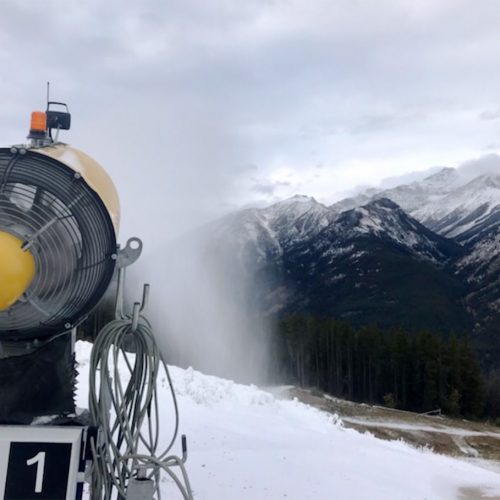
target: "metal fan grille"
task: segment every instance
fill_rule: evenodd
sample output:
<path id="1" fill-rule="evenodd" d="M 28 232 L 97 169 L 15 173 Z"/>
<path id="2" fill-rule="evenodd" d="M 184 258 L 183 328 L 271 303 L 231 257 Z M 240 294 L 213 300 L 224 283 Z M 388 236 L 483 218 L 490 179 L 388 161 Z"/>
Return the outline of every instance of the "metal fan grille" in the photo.
<path id="1" fill-rule="evenodd" d="M 0 338 L 22 339 L 43 336 L 66 330 L 79 322 L 99 301 L 109 284 L 115 268 L 116 239 L 114 230 L 109 214 L 98 196 L 77 173 L 59 161 L 29 150 L 24 155 L 7 149 L 0 149 L 0 231 L 6 231 L 20 238 L 33 255 L 36 263 L 36 272 L 34 280 L 22 298 L 7 310 L 0 311 Z"/>

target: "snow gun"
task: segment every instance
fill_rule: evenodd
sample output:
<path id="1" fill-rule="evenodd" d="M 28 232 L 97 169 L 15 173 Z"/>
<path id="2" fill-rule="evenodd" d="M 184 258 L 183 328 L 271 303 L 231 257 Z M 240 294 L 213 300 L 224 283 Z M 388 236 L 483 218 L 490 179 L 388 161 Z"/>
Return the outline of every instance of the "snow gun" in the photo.
<path id="1" fill-rule="evenodd" d="M 84 490 L 89 490 L 91 499 L 147 500 L 159 497 L 159 483 L 163 472 L 173 479 L 184 499 L 192 499 L 192 493 L 184 465 L 187 457 L 186 438 L 182 436 L 182 457 L 171 454 L 177 439 L 179 418 L 175 396 L 167 366 L 144 313 L 149 294 L 149 285 L 144 285 L 142 300 L 129 307 L 124 303 L 125 269 L 139 258 L 142 248 L 141 239 L 131 237 L 122 249 L 117 243 L 120 215 L 120 203 L 113 181 L 103 168 L 87 154 L 59 140 L 60 131 L 70 130 L 71 116 L 65 103 L 50 101 L 47 90 L 47 110 L 32 112 L 27 144 L 0 148 L 0 498 L 7 500 L 66 500 L 83 499 Z M 75 407 L 75 343 L 78 327 L 93 313 L 105 294 L 111 293 L 114 299 L 113 318 L 97 335 L 91 351 L 89 385 L 89 408 L 82 410 Z M 170 384 L 174 413 L 172 437 L 165 449 L 159 449 L 159 418 L 156 385 L 159 376 L 165 377 Z"/>

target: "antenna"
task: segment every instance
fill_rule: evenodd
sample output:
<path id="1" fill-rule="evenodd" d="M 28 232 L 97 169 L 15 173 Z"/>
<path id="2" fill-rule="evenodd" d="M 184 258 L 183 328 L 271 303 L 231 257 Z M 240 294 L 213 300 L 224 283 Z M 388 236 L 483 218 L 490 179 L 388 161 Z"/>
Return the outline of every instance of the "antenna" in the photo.
<path id="1" fill-rule="evenodd" d="M 46 94 L 47 110 L 49 105 L 50 99 L 50 81 L 47 81 L 47 89 Z"/>

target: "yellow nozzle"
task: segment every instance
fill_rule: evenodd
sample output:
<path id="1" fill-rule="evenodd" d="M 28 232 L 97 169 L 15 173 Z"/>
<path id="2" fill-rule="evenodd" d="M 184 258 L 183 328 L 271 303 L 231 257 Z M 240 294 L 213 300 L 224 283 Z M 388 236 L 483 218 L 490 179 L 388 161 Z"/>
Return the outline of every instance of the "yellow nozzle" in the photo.
<path id="1" fill-rule="evenodd" d="M 22 240 L 21 240 L 9 233 L 0 231 L 0 311 L 7 309 L 15 303 L 22 295 L 30 285 L 35 274 L 35 261 L 33 256 L 29 250 L 24 251 L 22 248 Z"/>

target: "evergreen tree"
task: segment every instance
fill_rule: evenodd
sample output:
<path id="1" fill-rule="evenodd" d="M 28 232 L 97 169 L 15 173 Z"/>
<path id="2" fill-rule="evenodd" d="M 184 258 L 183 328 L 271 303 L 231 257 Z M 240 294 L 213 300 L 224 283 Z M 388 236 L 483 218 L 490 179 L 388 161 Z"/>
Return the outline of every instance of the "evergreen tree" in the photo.
<path id="1" fill-rule="evenodd" d="M 277 326 L 276 344 L 278 369 L 300 386 L 313 386 L 336 396 L 352 400 L 393 406 L 419 412 L 442 408 L 446 414 L 477 417 L 482 414 L 485 401 L 485 385 L 475 353 L 467 341 L 458 339 L 452 335 L 446 339 L 427 331 L 412 335 L 402 330 L 385 331 L 372 326 L 354 330 L 347 324 L 331 319 L 322 319 L 312 316 L 291 316 L 280 321 Z M 498 373 L 492 376 L 487 390 L 492 402 L 486 407 L 490 413 L 500 414 L 500 390 L 496 389 L 494 384 L 500 377 Z"/>

